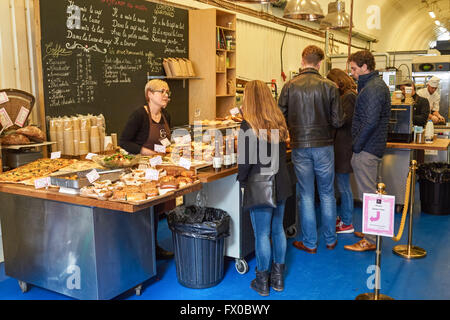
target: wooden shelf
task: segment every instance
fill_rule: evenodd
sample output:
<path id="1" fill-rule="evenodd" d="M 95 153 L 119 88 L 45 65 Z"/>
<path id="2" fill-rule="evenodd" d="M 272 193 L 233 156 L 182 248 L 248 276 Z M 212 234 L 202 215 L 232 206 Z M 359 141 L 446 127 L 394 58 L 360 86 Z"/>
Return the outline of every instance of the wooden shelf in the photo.
<path id="1" fill-rule="evenodd" d="M 219 98 L 224 97 L 232 97 L 236 95 L 234 94 L 225 94 L 221 95 L 217 95 L 215 96 Z"/>

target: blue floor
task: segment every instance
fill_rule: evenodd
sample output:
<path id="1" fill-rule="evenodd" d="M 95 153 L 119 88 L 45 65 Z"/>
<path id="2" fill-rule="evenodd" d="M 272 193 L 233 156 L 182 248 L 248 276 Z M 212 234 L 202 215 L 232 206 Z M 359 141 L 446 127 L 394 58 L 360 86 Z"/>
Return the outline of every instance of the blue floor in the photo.
<path id="1" fill-rule="evenodd" d="M 288 245 L 286 261 L 287 268 L 285 290 L 280 292 L 271 291 L 269 296 L 264 298 L 248 287 L 254 277 L 255 259 L 253 254 L 247 258 L 250 271 L 242 275 L 235 270 L 234 260 L 225 256 L 225 278 L 215 287 L 204 289 L 193 289 L 187 288 L 178 283 L 174 261 L 157 261 L 157 276 L 145 283 L 141 296 L 136 296 L 132 290 L 121 295 L 116 299 L 143 300 L 259 300 L 275 299 L 288 300 L 296 299 L 305 300 L 327 300 L 331 299 L 354 300 L 358 294 L 374 291 L 366 287 L 374 273 L 366 270 L 375 263 L 375 252 L 353 252 L 344 250 L 343 246 L 360 240 L 352 234 L 338 235 L 338 245 L 333 251 L 327 250 L 323 242 L 319 242 L 318 253 L 314 255 L 295 249 L 292 245 L 293 239 L 288 239 Z M 417 299 L 421 300 L 442 299 L 450 299 L 450 215 L 441 216 L 418 213 L 414 217 L 413 245 L 424 248 L 428 254 L 424 259 L 408 260 L 394 255 L 391 250 L 397 243 L 406 244 L 408 237 L 406 225 L 403 237 L 398 243 L 389 238 L 383 237 L 381 265 L 381 292 L 397 300 Z M 36 287 L 31 287 L 27 293 L 22 293 L 16 280 L 5 275 L 3 263 L 0 263 L 0 300 L 63 300 L 72 298 Z M 164 218 L 159 224 L 158 237 L 161 245 L 168 249 L 172 249 L 171 231 L 167 228 L 167 223 Z M 354 220 L 356 229 L 360 231 L 361 221 L 361 208 L 355 208 Z M 401 214 L 396 214 L 396 233 L 400 222 Z"/>

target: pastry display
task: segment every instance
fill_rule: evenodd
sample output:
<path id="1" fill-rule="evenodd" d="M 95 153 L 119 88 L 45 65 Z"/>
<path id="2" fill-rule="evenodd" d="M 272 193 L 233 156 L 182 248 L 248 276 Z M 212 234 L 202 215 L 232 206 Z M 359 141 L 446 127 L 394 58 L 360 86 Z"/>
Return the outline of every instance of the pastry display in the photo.
<path id="1" fill-rule="evenodd" d="M 113 182 L 107 180 L 94 182 L 92 185 L 80 188 L 80 196 L 92 197 L 103 200 L 119 201 L 124 202 L 140 202 L 150 200 L 155 197 L 161 196 L 178 189 L 186 187 L 196 182 L 196 177 L 194 171 L 188 170 L 182 167 L 174 166 L 157 166 L 156 170 L 160 172 L 159 178 L 156 182 L 145 179 L 145 170 L 137 169 L 121 174 L 119 181 Z"/>
<path id="2" fill-rule="evenodd" d="M 50 174 L 60 169 L 70 165 L 77 161 L 72 159 L 50 159 L 46 158 L 44 159 L 40 159 L 6 172 L 0 174 L 0 182 L 20 182 L 32 179 L 34 180 L 40 178 L 50 176 Z"/>

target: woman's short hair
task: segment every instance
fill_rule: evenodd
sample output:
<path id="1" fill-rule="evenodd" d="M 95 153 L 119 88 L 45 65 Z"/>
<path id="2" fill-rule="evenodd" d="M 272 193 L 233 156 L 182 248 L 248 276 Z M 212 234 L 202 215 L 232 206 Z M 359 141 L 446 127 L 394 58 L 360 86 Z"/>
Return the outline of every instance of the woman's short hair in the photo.
<path id="1" fill-rule="evenodd" d="M 357 66 L 361 68 L 364 64 L 366 64 L 369 71 L 374 71 L 376 66 L 375 59 L 373 55 L 370 51 L 366 50 L 362 50 L 354 53 L 349 56 L 348 61 L 348 62 L 352 62 L 356 63 Z"/>
<path id="2" fill-rule="evenodd" d="M 146 83 L 144 91 L 145 93 L 145 98 L 148 103 L 148 92 L 150 91 L 159 90 L 165 88 L 165 89 L 169 89 L 168 83 L 160 79 L 153 79 L 149 81 Z"/>

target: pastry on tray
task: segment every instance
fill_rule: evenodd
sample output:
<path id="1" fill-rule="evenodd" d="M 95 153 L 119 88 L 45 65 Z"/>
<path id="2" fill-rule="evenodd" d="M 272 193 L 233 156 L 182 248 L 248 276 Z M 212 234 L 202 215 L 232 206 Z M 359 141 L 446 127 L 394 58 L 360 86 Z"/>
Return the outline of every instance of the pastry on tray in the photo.
<path id="1" fill-rule="evenodd" d="M 137 202 L 138 201 L 142 201 L 147 199 L 147 195 L 145 193 L 141 192 L 134 192 L 132 193 L 127 193 L 126 195 L 127 201 Z"/>
<path id="2" fill-rule="evenodd" d="M 22 134 L 18 133 L 11 133 L 1 138 L 1 144 L 6 145 L 24 145 L 32 143 L 28 137 Z"/>

